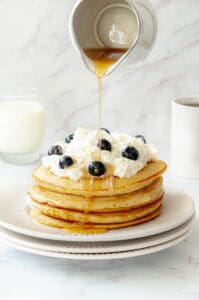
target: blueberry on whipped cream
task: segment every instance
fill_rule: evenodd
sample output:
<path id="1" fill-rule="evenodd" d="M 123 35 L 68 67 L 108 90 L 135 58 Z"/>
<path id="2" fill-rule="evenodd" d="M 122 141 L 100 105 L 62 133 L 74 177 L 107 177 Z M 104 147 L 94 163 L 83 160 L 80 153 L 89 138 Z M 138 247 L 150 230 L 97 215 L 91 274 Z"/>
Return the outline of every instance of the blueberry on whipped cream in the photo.
<path id="1" fill-rule="evenodd" d="M 65 142 L 69 144 L 73 139 L 74 138 L 74 134 L 71 134 L 65 138 Z"/>
<path id="2" fill-rule="evenodd" d="M 101 150 L 111 151 L 112 149 L 111 143 L 107 140 L 106 139 L 103 139 L 99 140 L 99 141 L 97 145 Z"/>
<path id="3" fill-rule="evenodd" d="M 141 139 L 146 145 L 146 140 L 144 136 L 142 135 L 137 135 L 134 137 Z"/>
<path id="4" fill-rule="evenodd" d="M 51 155 L 62 155 L 63 154 L 63 150 L 61 146 L 57 145 L 56 145 L 54 146 L 53 146 L 49 149 L 48 153 L 49 157 Z"/>
<path id="5" fill-rule="evenodd" d="M 50 155 L 43 157 L 42 160 L 43 167 L 48 169 L 57 176 L 70 178 L 72 180 L 77 181 L 85 176 L 85 172 L 95 174 L 94 176 L 103 176 L 103 171 L 110 166 L 111 173 L 110 175 L 121 178 L 133 176 L 140 170 L 146 166 L 148 162 L 158 160 L 158 151 L 154 146 L 143 142 L 142 138 L 136 138 L 124 133 L 111 132 L 109 135 L 106 131 L 101 130 L 101 140 L 105 140 L 107 141 L 100 144 L 101 149 L 100 154 L 100 164 L 95 165 L 90 165 L 91 163 L 99 160 L 98 156 L 99 150 L 99 131 L 87 128 L 83 128 L 79 127 L 74 133 L 71 138 L 67 137 L 67 141 L 63 140 L 56 142 L 55 145 L 61 148 L 54 148 L 59 150 L 50 151 Z M 70 159 L 63 158 L 61 157 L 70 157 Z M 110 144 L 111 146 L 111 152 L 110 149 Z M 107 151 L 102 151 L 106 149 Z"/>
<path id="6" fill-rule="evenodd" d="M 64 169 L 68 167 L 73 165 L 74 164 L 74 160 L 69 156 L 62 156 L 59 161 L 59 165 L 61 169 Z"/>
<path id="7" fill-rule="evenodd" d="M 128 147 L 122 152 L 122 156 L 128 159 L 136 161 L 139 157 L 139 153 L 137 149 L 134 147 L 130 146 Z"/>
<path id="8" fill-rule="evenodd" d="M 99 177 L 105 174 L 106 170 L 106 168 L 104 164 L 100 161 L 94 161 L 90 163 L 88 167 L 88 172 L 93 176 Z"/>

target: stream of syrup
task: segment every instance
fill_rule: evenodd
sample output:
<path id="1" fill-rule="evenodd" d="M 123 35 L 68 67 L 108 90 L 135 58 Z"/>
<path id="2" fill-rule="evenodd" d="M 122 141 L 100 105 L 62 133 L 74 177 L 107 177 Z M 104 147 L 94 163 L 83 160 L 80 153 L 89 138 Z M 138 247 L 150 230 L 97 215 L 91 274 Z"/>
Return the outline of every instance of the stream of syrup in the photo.
<path id="1" fill-rule="evenodd" d="M 123 49 L 119 48 L 95 48 L 91 49 L 84 49 L 85 54 L 93 63 L 94 69 L 98 82 L 98 140 L 100 141 L 102 137 L 101 135 L 102 121 L 102 80 L 105 75 L 110 67 L 114 64 L 126 53 L 128 49 L 124 48 Z M 106 228 L 95 228 L 91 226 L 93 225 L 88 223 L 89 220 L 88 215 L 91 210 L 92 212 L 92 208 L 93 198 L 91 197 L 87 197 L 88 205 L 84 212 L 85 214 L 85 225 L 79 225 L 78 228 L 76 226 L 72 227 L 68 227 L 64 228 L 66 230 L 72 233 L 83 234 L 88 234 L 103 233 L 107 231 Z M 108 176 L 111 174 L 107 174 L 106 179 L 107 184 L 107 188 L 113 189 L 113 180 L 114 180 L 113 176 Z M 99 147 L 98 160 L 101 160 L 101 151 Z M 91 190 L 93 182 L 91 178 L 90 185 Z M 84 188 L 82 185 L 82 189 Z"/>
<path id="2" fill-rule="evenodd" d="M 84 52 L 87 57 L 93 62 L 94 67 L 94 71 L 98 81 L 98 140 L 101 140 L 102 117 L 102 80 L 103 78 L 106 74 L 109 68 L 114 64 L 126 53 L 128 49 L 124 48 L 94 48 L 92 49 L 84 49 Z M 99 149 L 99 161 L 101 157 L 101 152 Z"/>

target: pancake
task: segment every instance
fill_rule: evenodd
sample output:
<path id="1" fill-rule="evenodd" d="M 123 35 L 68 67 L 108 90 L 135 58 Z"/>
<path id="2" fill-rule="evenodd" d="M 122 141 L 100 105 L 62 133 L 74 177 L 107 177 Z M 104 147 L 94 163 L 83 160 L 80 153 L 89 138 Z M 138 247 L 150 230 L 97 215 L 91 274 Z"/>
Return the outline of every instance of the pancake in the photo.
<path id="1" fill-rule="evenodd" d="M 140 190 L 125 194 L 121 194 L 112 196 L 108 196 L 88 197 L 69 194 L 63 194 L 51 191 L 41 187 L 35 186 L 30 189 L 28 193 L 32 199 L 41 204 L 47 204 L 59 208 L 64 208 L 72 210 L 88 212 L 105 212 L 122 211 L 140 207 L 147 205 L 154 202 L 158 199 L 163 196 L 163 188 L 162 186 L 163 180 L 161 176 L 153 181 L 150 185 Z"/>
<path id="2" fill-rule="evenodd" d="M 49 226 L 59 228 L 65 230 L 69 232 L 83 234 L 88 234 L 103 233 L 109 230 L 122 228 L 137 225 L 146 222 L 150 221 L 160 215 L 161 211 L 161 205 L 159 208 L 154 211 L 150 214 L 144 217 L 128 222 L 113 224 L 86 224 L 82 225 L 79 223 L 69 222 L 54 218 L 53 218 L 41 213 L 36 207 L 32 208 L 29 214 L 32 219 L 38 223 Z"/>
<path id="3" fill-rule="evenodd" d="M 139 135 L 133 137 L 127 134 L 119 133 L 111 133 L 105 129 L 100 131 L 100 136 L 98 130 L 89 129 L 79 127 L 76 131 L 68 136 L 63 140 L 59 141 L 48 150 L 48 154 L 42 158 L 42 165 L 33 172 L 34 185 L 28 192 L 32 206 L 29 215 L 36 222 L 47 225 L 60 228 L 75 233 L 88 234 L 101 233 L 111 229 L 116 229 L 130 226 L 142 223 L 151 220 L 160 214 L 164 195 L 162 174 L 164 173 L 167 167 L 166 162 L 158 160 L 158 150 L 152 145 L 147 143 L 144 137 Z"/>
<path id="4" fill-rule="evenodd" d="M 135 220 L 148 215 L 160 207 L 162 202 L 162 197 L 155 202 L 151 204 L 142 207 L 129 210 L 128 211 L 110 212 L 93 213 L 89 212 L 88 213 L 77 211 L 54 207 L 46 204 L 42 204 L 35 201 L 31 200 L 33 206 L 40 210 L 40 212 L 51 217 L 68 221 L 87 223 L 110 224 L 127 222 Z"/>
<path id="5" fill-rule="evenodd" d="M 149 162 L 146 167 L 145 167 L 132 177 L 127 177 L 121 178 L 112 176 L 103 178 L 99 178 L 83 177 L 81 180 L 75 181 L 67 177 L 60 177 L 51 172 L 49 169 L 42 167 L 38 168 L 33 172 L 33 176 L 35 183 L 39 186 L 47 189 L 51 191 L 66 194 L 78 195 L 83 196 L 109 196 L 129 193 L 140 189 L 147 186 L 153 182 L 157 178 L 161 176 L 165 171 L 167 167 L 166 163 L 162 161 L 158 160 L 157 161 Z"/>

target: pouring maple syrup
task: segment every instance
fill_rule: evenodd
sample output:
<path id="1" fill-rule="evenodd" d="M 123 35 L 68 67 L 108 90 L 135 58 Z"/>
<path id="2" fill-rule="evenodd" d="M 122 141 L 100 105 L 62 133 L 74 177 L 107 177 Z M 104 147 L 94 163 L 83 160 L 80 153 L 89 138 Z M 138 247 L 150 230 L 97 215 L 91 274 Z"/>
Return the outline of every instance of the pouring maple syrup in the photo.
<path id="1" fill-rule="evenodd" d="M 106 74 L 109 68 L 110 67 L 118 61 L 128 50 L 127 48 L 93 48 L 91 49 L 84 49 L 84 54 L 92 61 L 94 66 L 94 70 L 98 80 L 98 130 L 99 134 L 98 139 L 101 140 L 102 115 L 102 79 Z M 99 158 L 100 160 L 100 155 L 101 151 L 99 151 Z"/>
<path id="2" fill-rule="evenodd" d="M 84 49 L 84 53 L 93 63 L 95 73 L 98 80 L 98 140 L 101 140 L 102 116 L 102 79 L 106 74 L 109 68 L 119 60 L 128 50 L 127 48 L 94 48 L 92 49 Z M 92 209 L 93 199 L 92 197 L 87 197 L 87 206 L 84 212 L 85 216 L 84 225 L 81 224 L 77 227 L 65 227 L 64 229 L 72 233 L 81 234 L 92 234 L 103 233 L 107 231 L 107 228 L 94 228 L 91 223 L 90 225 L 88 215 Z M 108 175 L 106 179 L 107 183 L 107 188 L 113 188 L 113 176 Z M 99 147 L 98 159 L 101 160 L 101 151 Z M 91 179 L 90 184 L 90 190 L 92 190 L 93 179 Z"/>
<path id="3" fill-rule="evenodd" d="M 84 49 L 84 52 L 87 57 L 93 61 L 95 73 L 98 78 L 100 78 L 104 77 L 109 67 L 111 66 L 119 60 L 128 50 L 128 48 L 94 48 L 90 49 Z"/>

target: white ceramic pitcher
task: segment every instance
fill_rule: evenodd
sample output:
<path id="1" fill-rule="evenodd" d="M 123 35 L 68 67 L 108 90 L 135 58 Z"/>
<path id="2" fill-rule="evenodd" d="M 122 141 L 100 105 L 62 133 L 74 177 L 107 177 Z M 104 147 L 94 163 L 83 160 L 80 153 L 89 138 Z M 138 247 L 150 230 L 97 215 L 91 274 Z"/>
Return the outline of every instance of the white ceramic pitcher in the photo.
<path id="1" fill-rule="evenodd" d="M 82 57 L 87 67 L 94 73 L 93 64 L 90 60 L 84 53 L 83 49 L 102 48 L 127 48 L 128 50 L 118 61 L 118 62 L 112 65 L 107 72 L 106 75 L 110 74 L 122 61 L 128 66 L 144 60 L 151 50 L 156 39 L 157 31 L 157 21 L 155 12 L 148 0 L 78 0 L 71 13 L 69 24 L 70 37 L 73 45 L 78 52 Z"/>

